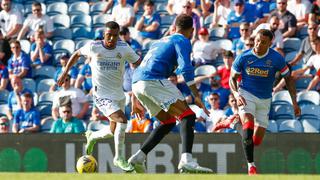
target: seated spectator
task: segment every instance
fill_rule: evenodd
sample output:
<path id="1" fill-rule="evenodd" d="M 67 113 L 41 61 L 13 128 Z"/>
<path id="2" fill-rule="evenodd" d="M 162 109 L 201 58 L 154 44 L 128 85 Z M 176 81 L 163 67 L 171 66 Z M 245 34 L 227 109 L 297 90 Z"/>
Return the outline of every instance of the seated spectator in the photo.
<path id="1" fill-rule="evenodd" d="M 8 70 L 6 66 L 0 62 L 0 91 L 1 91 L 7 88 L 7 87 L 9 80 L 9 75 Z"/>
<path id="2" fill-rule="evenodd" d="M 223 54 L 223 59 L 224 65 L 218 67 L 217 74 L 218 75 L 220 76 L 221 80 L 221 87 L 225 89 L 230 89 L 229 84 L 229 79 L 231 72 L 231 67 L 234 60 L 234 56 L 232 52 L 230 51 L 225 51 Z"/>
<path id="3" fill-rule="evenodd" d="M 106 5 L 103 10 L 102 13 L 103 14 L 110 13 L 108 12 L 112 13 L 114 7 L 118 5 L 120 1 L 121 0 L 103 0 L 106 1 Z M 135 0 L 128 0 L 126 1 L 129 5 L 134 6 L 136 2 L 135 1 Z M 142 1 L 144 0 L 138 0 L 136 1 L 140 1 L 139 2 L 137 5 L 142 3 L 140 3 Z"/>
<path id="4" fill-rule="evenodd" d="M 87 63 L 85 63 L 82 67 L 78 75 L 75 83 L 75 87 L 81 89 L 87 94 L 91 92 L 92 86 L 92 74 L 90 65 Z"/>
<path id="5" fill-rule="evenodd" d="M 117 5 L 113 8 L 112 13 L 113 20 L 117 22 L 120 26 L 128 27 L 133 25 L 135 14 L 134 16 L 134 11 L 132 6 L 128 4 L 126 0 L 120 0 L 118 5 Z"/>
<path id="6" fill-rule="evenodd" d="M 72 87 L 70 83 L 71 77 L 69 74 L 62 85 L 62 88 L 58 91 L 55 92 L 52 109 L 52 116 L 55 121 L 59 118 L 59 106 L 60 106 L 59 102 L 64 98 L 70 98 L 72 103 L 72 112 L 73 112 L 72 116 L 76 117 L 79 119 L 83 119 L 85 116 L 89 108 L 89 104 L 86 96 L 83 92 L 83 91 L 77 88 Z"/>
<path id="7" fill-rule="evenodd" d="M 2 0 L 1 2 L 1 6 L 2 10 L 0 13 L 0 21 L 1 19 L 0 25 L 0 29 L 5 39 L 9 40 L 17 37 L 18 34 L 22 27 L 22 22 L 23 18 L 19 10 L 16 9 L 12 7 L 12 3 L 11 0 Z"/>
<path id="8" fill-rule="evenodd" d="M 231 4 L 230 0 L 218 0 L 214 1 L 214 8 L 212 22 L 210 25 L 210 28 L 219 27 L 227 27 L 227 19 L 232 10 Z"/>
<path id="9" fill-rule="evenodd" d="M 316 0 L 311 7 L 311 9 L 310 13 L 308 17 L 308 23 L 313 22 L 317 23 L 315 24 L 320 24 L 320 0 Z"/>
<path id="10" fill-rule="evenodd" d="M 132 49 L 139 55 L 141 56 L 142 54 L 142 47 L 140 43 L 136 40 L 131 37 L 129 29 L 126 27 L 120 27 L 119 36 L 122 41 L 124 41 L 129 44 Z"/>
<path id="11" fill-rule="evenodd" d="M 23 94 L 29 92 L 27 93 L 32 94 L 32 91 L 28 89 L 23 87 L 22 81 L 21 78 L 17 77 L 18 76 L 13 76 L 11 80 L 10 79 L 12 89 L 14 89 L 9 93 L 8 100 L 8 108 L 6 111 L 6 115 L 10 121 L 11 120 L 13 119 L 13 115 L 16 111 L 22 107 L 21 105 L 21 101 L 20 96 Z"/>
<path id="12" fill-rule="evenodd" d="M 3 35 L 0 30 L 0 63 L 1 63 L 7 66 L 8 65 L 8 61 L 12 55 L 12 53 L 10 47 L 9 41 L 3 37 Z"/>
<path id="13" fill-rule="evenodd" d="M 134 118 L 128 121 L 128 125 L 126 131 L 128 133 L 146 133 L 151 131 L 152 123 L 153 122 L 149 119 L 145 118 L 139 120 L 138 118 Z"/>
<path id="14" fill-rule="evenodd" d="M 291 0 L 289 1 L 288 2 L 287 9 L 296 17 L 297 21 L 297 28 L 299 29 L 306 25 L 307 25 L 308 21 L 308 16 L 310 12 L 311 8 L 311 4 L 309 0 Z"/>
<path id="15" fill-rule="evenodd" d="M 246 23 L 241 23 L 240 28 L 240 38 L 234 39 L 232 45 L 232 50 L 234 54 L 235 52 L 235 55 L 240 55 L 245 49 L 245 39 L 249 38 L 251 33 L 251 31 L 249 23 L 248 23 L 244 22 Z"/>
<path id="16" fill-rule="evenodd" d="M 221 120 L 224 120 L 228 118 L 232 118 L 232 116 L 238 116 L 238 108 L 236 100 L 233 94 L 231 93 L 229 96 L 228 102 L 228 106 L 224 113 L 224 118 Z M 224 132 L 228 133 L 235 132 L 236 132 L 236 130 L 229 128 L 228 129 L 224 129 Z"/>
<path id="17" fill-rule="evenodd" d="M 205 64 L 213 64 L 216 59 L 218 56 L 221 50 L 214 42 L 209 40 L 209 33 L 207 29 L 203 27 L 203 28 L 200 29 L 198 33 L 199 40 L 196 41 L 193 46 L 192 60 L 196 67 Z"/>
<path id="18" fill-rule="evenodd" d="M 33 36 L 38 29 L 43 29 L 46 38 L 50 38 L 52 35 L 54 30 L 53 21 L 47 15 L 43 14 L 42 13 L 42 8 L 40 3 L 38 2 L 33 2 L 32 7 L 32 14 L 27 17 L 23 24 L 23 26 L 18 36 L 17 40 L 23 39 L 26 33 L 29 32 L 27 36 L 27 39 L 29 39 L 32 41 L 34 41 Z"/>
<path id="19" fill-rule="evenodd" d="M 245 43 L 244 46 L 245 44 L 244 50 L 248 50 L 253 48 L 254 46 L 254 38 L 250 37 L 245 39 Z"/>
<path id="20" fill-rule="evenodd" d="M 40 129 L 40 112 L 34 107 L 33 102 L 33 95 L 28 92 L 25 93 L 21 95 L 21 100 L 22 108 L 19 109 L 15 112 L 13 122 L 13 127 L 12 132 L 15 133 L 21 133 L 38 132 Z"/>
<path id="21" fill-rule="evenodd" d="M 281 32 L 284 38 L 294 37 L 297 30 L 297 20 L 295 16 L 290 12 L 287 9 L 287 0 L 277 0 L 277 9 L 276 9 L 269 15 L 271 16 L 275 15 L 279 17 L 280 21 L 279 29 Z"/>
<path id="22" fill-rule="evenodd" d="M 65 102 L 60 102 L 59 112 L 60 116 L 53 124 L 51 128 L 50 133 L 83 133 L 85 130 L 85 128 L 82 121 L 78 119 L 72 115 L 72 106 L 71 99 L 68 99 L 68 98 L 63 101 Z"/>
<path id="23" fill-rule="evenodd" d="M 9 130 L 10 126 L 8 118 L 6 116 L 2 116 L 1 118 L 0 116 L 0 134 L 5 133 L 9 133 Z"/>
<path id="24" fill-rule="evenodd" d="M 10 78 L 13 76 L 17 76 L 21 78 L 31 78 L 32 76 L 32 70 L 30 57 L 24 52 L 21 50 L 21 46 L 19 41 L 15 40 L 13 40 L 10 42 L 10 46 L 12 53 L 12 55 L 8 62 L 8 69 Z"/>
<path id="25" fill-rule="evenodd" d="M 60 61 L 61 67 L 58 67 L 55 72 L 54 77 L 55 82 L 57 82 L 59 76 L 60 76 L 64 69 L 67 64 L 68 61 L 70 57 L 68 54 L 63 54 L 59 57 Z M 78 75 L 78 70 L 74 65 L 69 72 L 70 78 L 71 76 L 70 85 L 73 86 L 74 86 Z M 53 92 L 60 88 L 55 84 L 50 87 L 50 91 Z"/>
<path id="26" fill-rule="evenodd" d="M 253 31 L 252 36 L 252 37 L 256 37 L 255 36 L 260 29 L 267 29 L 272 31 L 274 35 L 274 38 L 272 42 L 272 46 L 271 47 L 277 51 L 283 56 L 285 55 L 283 51 L 283 36 L 279 29 L 278 29 L 280 21 L 279 17 L 275 15 L 273 15 L 269 18 L 268 23 L 265 23 L 261 24 Z"/>
<path id="27" fill-rule="evenodd" d="M 318 87 L 317 86 L 320 81 L 320 70 L 319 68 L 316 74 L 309 84 L 306 90 L 309 91 L 313 89 L 314 87 Z M 320 89 L 315 89 L 319 92 Z"/>
<path id="28" fill-rule="evenodd" d="M 147 0 L 144 4 L 144 12 L 140 19 L 136 22 L 135 27 L 139 32 L 139 37 L 141 40 L 139 41 L 143 44 L 147 43 L 148 42 L 152 39 L 158 39 L 160 36 L 160 24 L 161 22 L 160 15 L 154 11 L 154 4 L 151 0 Z"/>
<path id="29" fill-rule="evenodd" d="M 200 14 L 196 13 L 204 19 L 209 16 L 213 11 L 214 13 L 214 2 L 216 1 L 208 0 L 201 0 L 199 5 L 198 6 L 197 10 L 201 12 Z M 198 2 L 197 0 L 196 3 Z"/>
<path id="30" fill-rule="evenodd" d="M 37 68 L 39 68 L 44 65 L 52 65 L 53 63 L 53 51 L 52 47 L 46 40 L 44 32 L 42 29 L 38 29 L 35 33 L 35 42 L 32 43 L 31 48 L 31 57 L 32 65 Z"/>

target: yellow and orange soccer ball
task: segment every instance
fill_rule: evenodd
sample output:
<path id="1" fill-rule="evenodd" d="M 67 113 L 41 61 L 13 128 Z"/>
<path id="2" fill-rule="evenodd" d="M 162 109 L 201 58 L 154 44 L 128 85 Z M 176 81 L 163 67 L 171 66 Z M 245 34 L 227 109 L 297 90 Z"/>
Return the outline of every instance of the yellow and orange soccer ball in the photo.
<path id="1" fill-rule="evenodd" d="M 96 159 L 93 156 L 89 155 L 85 155 L 81 157 L 80 157 L 77 162 L 76 167 L 77 170 L 79 174 L 83 173 L 93 173 L 97 171 L 97 167 L 98 167 Z"/>

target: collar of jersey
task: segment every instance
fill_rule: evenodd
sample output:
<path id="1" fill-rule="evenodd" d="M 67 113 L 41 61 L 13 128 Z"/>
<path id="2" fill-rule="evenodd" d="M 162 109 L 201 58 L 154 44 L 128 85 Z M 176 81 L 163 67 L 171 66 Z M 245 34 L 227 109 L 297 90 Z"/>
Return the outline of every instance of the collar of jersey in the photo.
<path id="1" fill-rule="evenodd" d="M 254 55 L 258 58 L 260 59 L 265 57 L 269 52 L 269 47 L 267 51 L 264 55 L 260 56 L 258 55 L 254 52 L 254 48 L 251 49 L 253 50 L 251 50 L 253 55 Z"/>

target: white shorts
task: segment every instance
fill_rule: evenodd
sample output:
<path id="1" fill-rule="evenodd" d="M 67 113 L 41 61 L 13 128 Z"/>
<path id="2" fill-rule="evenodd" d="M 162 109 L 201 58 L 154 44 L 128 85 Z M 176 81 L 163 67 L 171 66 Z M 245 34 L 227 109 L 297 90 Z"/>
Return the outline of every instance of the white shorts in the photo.
<path id="1" fill-rule="evenodd" d="M 239 90 L 239 94 L 245 98 L 247 105 L 245 106 L 240 106 L 239 109 L 239 113 L 241 114 L 245 113 L 249 113 L 253 115 L 255 117 L 254 122 L 255 120 L 255 125 L 261 127 L 266 128 L 268 127 L 269 119 L 269 114 L 271 103 L 271 98 L 265 99 L 261 99 L 246 91 L 240 88 Z"/>
<path id="2" fill-rule="evenodd" d="M 171 104 L 175 103 L 178 99 L 184 102 L 184 98 L 182 94 L 176 86 L 170 81 L 166 79 L 162 79 L 164 80 L 159 80 L 139 81 L 137 82 L 132 85 L 132 90 L 135 95 L 137 98 L 146 109 L 149 113 L 150 116 L 156 116 L 161 110 L 168 111 L 170 107 Z"/>
<path id="3" fill-rule="evenodd" d="M 119 110 L 122 110 L 124 113 L 125 105 L 125 98 L 121 100 L 113 100 L 106 98 L 101 98 L 94 96 L 93 95 L 93 100 L 97 108 L 102 112 L 104 116 L 108 117 L 113 113 Z"/>

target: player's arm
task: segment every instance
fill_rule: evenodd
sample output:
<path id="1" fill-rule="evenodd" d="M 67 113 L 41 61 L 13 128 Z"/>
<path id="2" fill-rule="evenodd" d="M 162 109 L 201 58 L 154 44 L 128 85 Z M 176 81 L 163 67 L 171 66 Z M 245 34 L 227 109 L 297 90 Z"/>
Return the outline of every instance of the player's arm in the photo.
<path id="1" fill-rule="evenodd" d="M 235 97 L 237 101 L 238 106 L 246 105 L 246 103 L 245 99 L 241 96 L 240 96 L 238 91 L 239 89 L 238 83 L 237 79 L 238 80 L 240 76 L 240 73 L 237 72 L 233 70 L 232 69 L 230 77 L 229 82 L 230 89 L 233 94 Z"/>
<path id="2" fill-rule="evenodd" d="M 63 84 L 64 80 L 66 77 L 69 71 L 73 65 L 74 65 L 81 55 L 80 51 L 78 50 L 73 53 L 68 61 L 68 62 L 63 72 L 60 77 L 59 77 L 57 82 L 58 86 L 61 86 Z"/>

